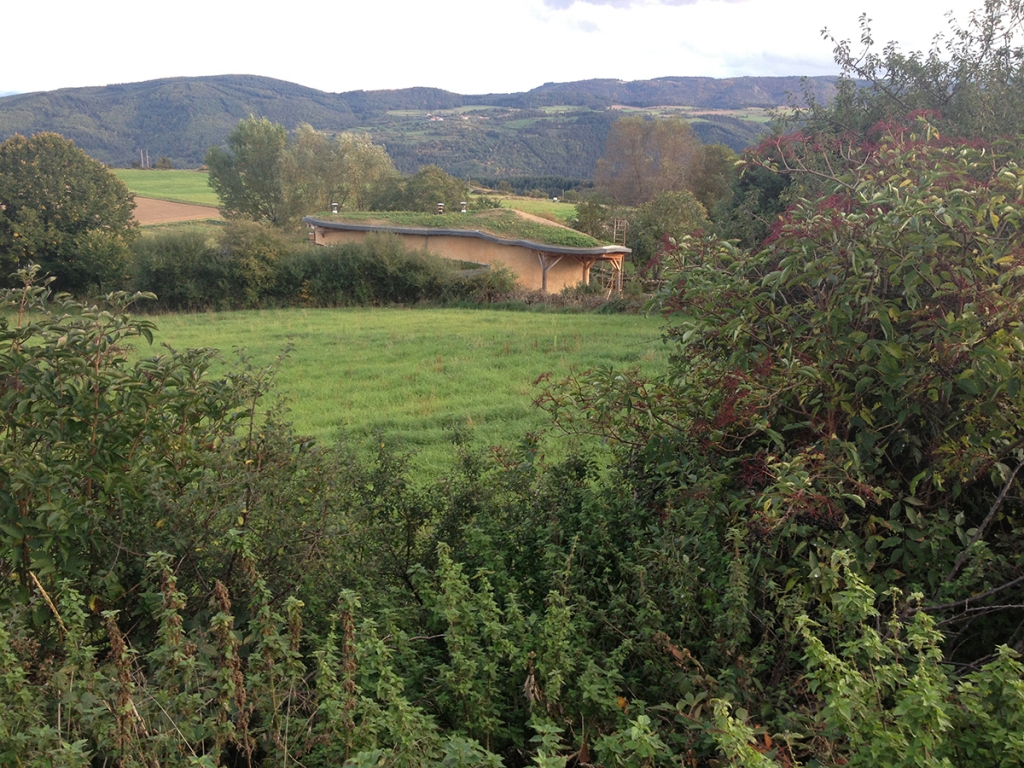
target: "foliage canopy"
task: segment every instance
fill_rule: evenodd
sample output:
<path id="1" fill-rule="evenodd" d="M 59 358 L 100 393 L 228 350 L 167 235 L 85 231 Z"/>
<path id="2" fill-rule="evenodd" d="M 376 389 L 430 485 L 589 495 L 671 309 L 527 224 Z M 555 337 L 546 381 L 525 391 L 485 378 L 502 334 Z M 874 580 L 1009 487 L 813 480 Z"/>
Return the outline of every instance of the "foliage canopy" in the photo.
<path id="1" fill-rule="evenodd" d="M 289 198 L 289 207 L 296 216 L 329 210 L 333 202 L 343 209 L 362 210 L 368 207 L 371 196 L 384 184 L 397 175 L 393 162 L 383 147 L 373 144 L 367 134 L 341 133 L 332 139 L 329 135 L 315 130 L 306 123 L 297 129 L 282 158 L 282 182 Z"/>
<path id="2" fill-rule="evenodd" d="M 597 165 L 594 183 L 621 204 L 633 206 L 649 201 L 659 194 L 685 189 L 696 166 L 701 149 L 700 141 L 688 123 L 680 118 L 648 119 L 638 116 L 621 117 L 614 123 L 609 134 L 604 155 Z"/>
<path id="3" fill-rule="evenodd" d="M 948 615 L 947 623 L 972 622 L 973 596 L 1011 587 L 1022 555 L 1017 474 L 1023 463 L 1024 394 L 1022 390 L 1024 245 L 1020 233 L 1024 187 L 1021 150 L 1015 142 L 967 144 L 942 140 L 928 122 L 908 128 L 893 125 L 875 146 L 866 148 L 851 175 L 836 179 L 833 193 L 798 204 L 781 219 L 764 249 L 750 254 L 712 238 L 683 240 L 667 270 L 672 279 L 662 299 L 670 323 L 667 339 L 676 349 L 676 370 L 662 382 L 644 382 L 603 374 L 563 390 L 551 407 L 565 425 L 614 436 L 626 446 L 639 488 L 657 505 L 720 506 L 725 530 L 741 530 L 774 582 L 791 586 L 814 574 L 818 547 L 843 547 L 879 592 L 893 586 L 925 592 L 928 608 L 949 612 L 962 599 L 963 615 Z M 1012 591 L 987 604 L 987 629 L 954 651 L 970 662 L 1015 635 Z"/>
<path id="4" fill-rule="evenodd" d="M 211 147 L 206 156 L 206 163 L 209 168 L 209 182 L 221 201 L 221 214 L 228 218 L 243 218 L 275 224 L 284 224 L 288 219 L 286 192 L 282 182 L 281 165 L 283 153 L 287 145 L 287 135 L 284 127 L 265 118 L 250 117 L 240 121 L 228 136 L 226 150 L 219 147 Z"/>
<path id="5" fill-rule="evenodd" d="M 133 197 L 125 185 L 100 163 L 90 158 L 70 141 L 54 133 L 40 133 L 28 138 L 17 135 L 0 144 L 0 268 L 5 276 L 33 261 L 54 277 L 59 290 L 82 294 L 119 284 L 126 274 L 130 245 L 136 234 Z"/>
<path id="6" fill-rule="evenodd" d="M 809 108 L 795 111 L 791 119 L 797 123 L 809 121 L 817 131 L 866 133 L 876 122 L 902 118 L 915 111 L 933 111 L 936 128 L 949 135 L 990 139 L 1015 135 L 1024 119 L 1024 47 L 1021 40 L 1024 5 L 1018 0 L 987 0 L 962 26 L 951 17 L 949 35 L 937 35 L 928 52 L 904 52 L 892 43 L 877 52 L 867 16 L 861 16 L 861 50 L 858 54 L 850 40 L 838 41 L 824 33 L 834 45 L 835 60 L 842 69 L 836 98 L 826 105 L 809 95 Z"/>
<path id="7" fill-rule="evenodd" d="M 465 182 L 452 176 L 436 165 L 428 165 L 408 177 L 393 177 L 384 184 L 372 199 L 369 206 L 372 210 L 393 211 L 408 211 L 426 213 L 434 213 L 439 203 L 445 205 L 445 210 L 451 213 L 459 211 L 463 202 L 467 202 L 469 198 L 469 187 Z"/>

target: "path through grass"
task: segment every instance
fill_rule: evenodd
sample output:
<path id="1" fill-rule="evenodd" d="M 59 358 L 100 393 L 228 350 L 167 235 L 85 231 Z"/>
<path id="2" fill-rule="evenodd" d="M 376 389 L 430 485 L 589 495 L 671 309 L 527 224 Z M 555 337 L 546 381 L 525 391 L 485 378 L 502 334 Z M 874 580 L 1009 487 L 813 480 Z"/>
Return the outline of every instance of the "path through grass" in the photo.
<path id="1" fill-rule="evenodd" d="M 556 221 L 564 225 L 571 225 L 576 217 L 576 208 L 575 204 L 563 202 L 554 202 L 549 199 L 499 195 L 503 207 L 509 207 Z"/>

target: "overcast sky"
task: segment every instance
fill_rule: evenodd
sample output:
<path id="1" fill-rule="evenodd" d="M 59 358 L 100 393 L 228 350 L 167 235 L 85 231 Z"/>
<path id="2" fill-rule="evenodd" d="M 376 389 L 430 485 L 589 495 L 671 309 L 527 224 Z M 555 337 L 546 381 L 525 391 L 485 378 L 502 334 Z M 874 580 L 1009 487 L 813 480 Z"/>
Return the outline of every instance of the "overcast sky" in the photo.
<path id="1" fill-rule="evenodd" d="M 428 86 L 466 94 L 526 91 L 542 84 L 596 78 L 632 80 L 671 76 L 818 75 L 836 73 L 831 46 L 820 34 L 826 26 L 836 38 L 859 38 L 858 16 L 867 13 L 879 44 L 896 39 L 904 50 L 928 49 L 934 34 L 948 31 L 946 16 L 951 10 L 963 24 L 983 0 L 554 0 L 354 0 L 258 2 L 211 0 L 174 0 L 167 2 L 53 0 L 43 3 L 9 0 L 2 3 L 3 47 L 0 92 L 26 92 L 142 81 L 163 77 L 244 74 L 268 76 L 331 92 Z"/>

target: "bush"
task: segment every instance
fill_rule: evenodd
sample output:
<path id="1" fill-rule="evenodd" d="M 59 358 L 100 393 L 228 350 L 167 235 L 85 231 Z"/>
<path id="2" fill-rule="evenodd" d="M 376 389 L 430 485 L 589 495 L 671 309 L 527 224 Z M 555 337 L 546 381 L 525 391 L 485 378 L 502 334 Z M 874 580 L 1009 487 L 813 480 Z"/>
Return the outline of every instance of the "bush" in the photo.
<path id="1" fill-rule="evenodd" d="M 150 292 L 157 296 L 156 307 L 170 311 L 198 311 L 224 306 L 224 296 L 231 296 L 229 277 L 215 240 L 203 231 L 186 231 L 142 237 L 133 246 L 134 265 L 132 285 L 135 290 Z"/>
<path id="2" fill-rule="evenodd" d="M 660 631 L 680 653 L 680 691 L 660 695 L 729 698 L 748 713 L 736 722 L 760 722 L 774 734 L 812 731 L 822 691 L 806 687 L 808 669 L 794 647 L 793 628 L 804 613 L 832 632 L 843 583 L 827 565 L 839 548 L 850 554 L 852 571 L 902 619 L 922 611 L 936 618 L 950 642 L 928 664 L 948 662 L 978 670 L 1019 639 L 1024 505 L 1021 501 L 1021 433 L 1024 422 L 1024 270 L 1020 176 L 1024 161 L 1019 142 L 966 142 L 939 137 L 927 122 L 885 126 L 877 142 L 845 148 L 856 161 L 825 196 L 799 202 L 779 220 L 765 247 L 750 252 L 708 236 L 686 237 L 666 261 L 667 283 L 658 300 L 669 322 L 664 338 L 674 351 L 669 373 L 647 381 L 629 369 L 579 372 L 540 399 L 569 433 L 597 434 L 618 446 L 619 481 L 650 529 L 635 539 L 660 552 L 651 559 L 639 555 L 631 588 L 618 573 L 615 582 L 651 601 L 636 611 L 650 618 L 646 638 Z M 853 717 L 832 755 L 813 742 L 800 745 L 804 757 L 832 764 L 851 759 L 846 747 L 865 718 Z M 864 682 L 873 700 L 895 695 L 873 676 Z M 796 136 L 802 152 L 826 150 L 816 138 Z M 611 626 L 622 626 L 631 610 L 623 605 L 622 618 L 601 615 Z M 951 753 L 957 739 L 945 737 L 940 753 Z M 589 599 L 597 605 L 613 602 L 619 594 Z M 909 713 L 881 714 L 890 724 Z M 922 592 L 920 604 L 901 596 Z M 838 696 L 836 707 L 849 706 L 849 697 Z"/>
<path id="3" fill-rule="evenodd" d="M 670 240 L 676 240 L 687 234 L 707 227 L 708 223 L 704 208 L 692 193 L 685 191 L 663 193 L 630 212 L 628 219 L 626 244 L 633 250 L 629 260 L 639 269 L 657 279 L 660 272 L 658 257 L 666 248 Z"/>
<path id="4" fill-rule="evenodd" d="M 155 308 L 164 311 L 190 311 L 256 308 L 269 305 L 325 307 L 457 302 L 486 303 L 499 299 L 515 289 L 516 275 L 500 264 L 488 269 L 464 271 L 455 263 L 424 251 L 407 252 L 398 236 L 372 236 L 364 243 L 325 247 L 289 244 L 274 231 L 253 223 L 233 222 L 214 236 L 195 231 L 168 233 L 143 238 L 135 245 L 133 288 L 156 294 Z"/>
<path id="5" fill-rule="evenodd" d="M 284 269 L 289 285 L 300 285 L 302 301 L 312 306 L 336 306 L 412 304 L 424 301 L 445 301 L 459 283 L 459 271 L 454 263 L 423 251 L 411 252 L 406 250 L 398 236 L 372 235 L 362 244 L 351 244 L 307 249 L 294 255 Z"/>
<path id="6" fill-rule="evenodd" d="M 279 298 L 279 270 L 285 255 L 300 246 L 292 245 L 274 230 L 251 222 L 232 221 L 214 234 L 193 230 L 163 233 L 141 238 L 135 243 L 132 286 L 136 290 L 154 293 L 157 297 L 155 309 L 167 311 L 189 311 L 257 308 Z"/>
<path id="7" fill-rule="evenodd" d="M 517 282 L 514 273 L 499 264 L 487 269 L 474 269 L 465 273 L 455 263 L 424 251 L 407 251 L 399 237 L 391 235 L 373 235 L 363 243 L 308 249 L 295 253 L 287 264 L 282 265 L 282 284 L 299 293 L 304 304 L 315 306 L 355 306 L 401 304 L 463 302 L 482 303 L 489 302 L 509 292 Z"/>
<path id="8" fill-rule="evenodd" d="M 87 295 L 98 290 L 111 290 L 122 286 L 129 257 L 131 243 L 138 236 L 138 227 L 133 217 L 134 199 L 126 186 L 106 167 L 88 156 L 71 141 L 53 133 L 39 133 L 27 139 L 16 134 L 0 144 L 0 283 L 7 286 L 10 273 L 31 263 L 41 264 L 45 272 L 55 277 L 58 290 Z"/>

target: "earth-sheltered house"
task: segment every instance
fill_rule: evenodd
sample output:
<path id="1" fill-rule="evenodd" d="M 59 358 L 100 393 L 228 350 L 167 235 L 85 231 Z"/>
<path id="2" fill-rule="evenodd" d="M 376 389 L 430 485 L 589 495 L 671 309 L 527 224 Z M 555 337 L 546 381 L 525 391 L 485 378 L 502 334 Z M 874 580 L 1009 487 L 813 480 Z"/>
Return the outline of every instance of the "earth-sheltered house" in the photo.
<path id="1" fill-rule="evenodd" d="M 507 209 L 499 212 L 485 212 L 481 215 L 425 215 L 414 217 L 411 225 L 390 222 L 384 213 L 357 221 L 348 215 L 311 216 L 302 219 L 310 229 L 312 242 L 321 245 L 360 242 L 372 233 L 388 233 L 398 236 L 409 250 L 426 250 L 449 260 L 485 266 L 499 263 L 516 273 L 519 285 L 551 294 L 582 283 L 590 285 L 592 267 L 600 262 L 610 267 L 608 291 L 621 292 L 623 259 L 632 251 L 624 246 L 602 244 L 581 233 L 553 225 L 529 224 L 527 237 L 516 237 L 521 231 L 509 223 L 518 216 Z"/>

